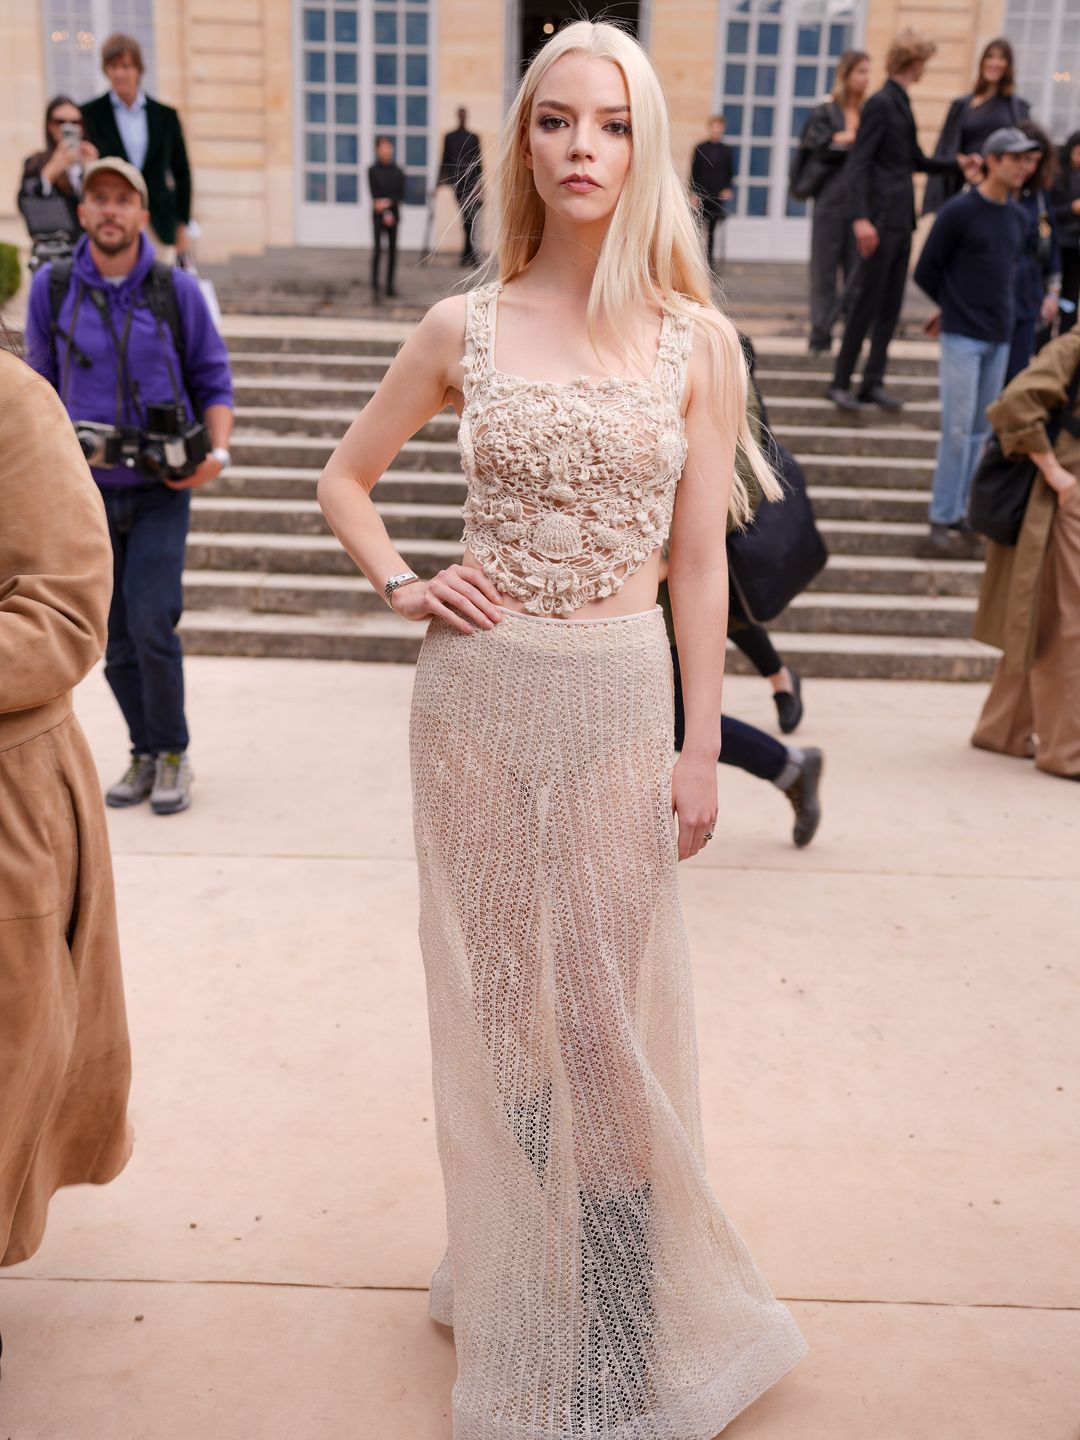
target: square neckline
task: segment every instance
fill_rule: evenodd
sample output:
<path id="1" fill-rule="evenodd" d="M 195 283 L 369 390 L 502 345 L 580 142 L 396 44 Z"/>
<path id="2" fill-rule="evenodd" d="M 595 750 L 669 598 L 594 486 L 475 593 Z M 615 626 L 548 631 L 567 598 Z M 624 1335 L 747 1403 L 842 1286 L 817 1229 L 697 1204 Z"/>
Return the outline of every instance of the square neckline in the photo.
<path id="1" fill-rule="evenodd" d="M 584 385 L 595 390 L 611 384 L 655 387 L 665 354 L 665 342 L 670 326 L 671 312 L 664 308 L 656 344 L 656 356 L 651 370 L 646 377 L 630 377 L 618 375 L 605 376 L 598 380 L 587 374 L 580 374 L 569 381 L 555 381 L 543 379 L 533 379 L 503 370 L 495 365 L 495 353 L 497 341 L 498 301 L 505 286 L 501 280 L 492 283 L 489 296 L 489 339 L 485 359 L 486 372 L 524 385 L 563 389 Z"/>

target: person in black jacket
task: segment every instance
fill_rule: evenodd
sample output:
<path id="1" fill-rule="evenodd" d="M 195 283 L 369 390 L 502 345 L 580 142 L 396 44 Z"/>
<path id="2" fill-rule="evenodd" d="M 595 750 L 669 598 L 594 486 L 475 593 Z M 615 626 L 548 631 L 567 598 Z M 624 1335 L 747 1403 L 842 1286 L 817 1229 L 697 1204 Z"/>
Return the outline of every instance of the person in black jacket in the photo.
<path id="1" fill-rule="evenodd" d="M 378 300 L 380 259 L 384 239 L 387 247 L 387 263 L 386 296 L 396 296 L 394 280 L 398 226 L 400 219 L 400 205 L 404 199 L 406 184 L 405 174 L 395 162 L 393 141 L 388 136 L 379 136 L 376 142 L 376 163 L 368 168 L 368 181 L 372 201 L 373 241 L 371 280 L 374 300 Z"/>
<path id="2" fill-rule="evenodd" d="M 695 205 L 700 208 L 705 220 L 705 249 L 707 262 L 711 268 L 715 232 L 718 224 L 722 223 L 726 215 L 726 203 L 732 199 L 735 174 L 732 150 L 723 140 L 727 122 L 722 115 L 714 115 L 709 122 L 709 138 L 696 146 L 692 160 L 690 182 L 691 194 Z"/>
<path id="3" fill-rule="evenodd" d="M 467 128 L 467 112 L 463 107 L 457 110 L 458 126 L 444 136 L 443 152 L 436 186 L 450 185 L 458 205 L 464 232 L 464 245 L 461 261 L 462 266 L 476 265 L 478 258 L 474 247 L 473 230 L 481 202 L 482 168 L 480 138 Z"/>
<path id="4" fill-rule="evenodd" d="M 1064 333 L 1076 323 L 1078 302 L 1080 298 L 1080 129 L 1069 136 L 1060 152 L 1060 171 L 1051 192 L 1051 204 L 1061 249 L 1062 275 L 1060 301 L 1059 333 Z"/>
<path id="5" fill-rule="evenodd" d="M 838 287 L 838 277 L 842 274 L 844 287 L 850 281 L 855 265 L 856 254 L 845 176 L 845 164 L 857 131 L 870 80 L 870 57 L 862 50 L 845 51 L 837 63 L 832 97 L 812 111 L 800 140 L 800 147 L 813 153 L 815 163 L 820 166 L 821 179 L 813 195 L 810 266 L 810 302 L 811 328 L 809 347 L 812 354 L 829 353 L 832 343 L 832 329 L 841 309 L 843 292 Z"/>
<path id="6" fill-rule="evenodd" d="M 1014 54 L 1010 41 L 1000 37 L 989 42 L 980 58 L 977 78 L 973 91 L 954 100 L 951 104 L 934 153 L 936 158 L 948 160 L 958 154 L 981 154 L 989 136 L 1000 128 L 1017 126 L 1031 115 L 1029 103 L 1015 95 Z M 923 214 L 935 213 L 945 201 L 961 189 L 964 177 L 955 165 L 949 172 L 929 176 L 924 198 Z"/>
<path id="7" fill-rule="evenodd" d="M 77 211 L 81 197 L 83 169 L 98 156 L 97 148 L 85 139 L 82 113 L 78 105 L 67 96 L 57 95 L 49 102 L 45 115 L 45 149 L 29 156 L 24 163 L 19 197 L 46 197 L 54 193 L 65 203 L 68 219 L 67 231 L 72 242 L 83 234 Z M 81 138 L 76 144 L 71 127 L 77 127 Z"/>
<path id="8" fill-rule="evenodd" d="M 896 37 L 887 56 L 887 83 L 867 101 L 847 168 L 847 180 L 853 217 L 853 232 L 861 261 L 853 281 L 847 322 L 828 396 L 842 410 L 860 410 L 865 402 L 895 411 L 902 403 L 884 389 L 888 347 L 900 315 L 915 223 L 913 172 L 950 173 L 957 163 L 973 180 L 981 176 L 982 164 L 978 155 L 939 159 L 925 156 L 919 145 L 908 90 L 922 75 L 937 45 L 912 30 L 905 30 Z M 871 333 L 871 346 L 858 397 L 851 390 L 851 378 L 867 333 Z"/>
<path id="9" fill-rule="evenodd" d="M 191 216 L 191 176 L 180 118 L 175 110 L 145 95 L 141 87 L 144 65 L 141 49 L 135 37 L 116 33 L 106 39 L 102 48 L 102 66 L 112 88 L 109 92 L 88 102 L 82 109 L 87 136 L 102 154 L 126 159 L 142 172 L 148 188 L 151 233 L 160 259 L 166 259 L 171 246 L 179 257 L 189 249 L 188 228 Z"/>

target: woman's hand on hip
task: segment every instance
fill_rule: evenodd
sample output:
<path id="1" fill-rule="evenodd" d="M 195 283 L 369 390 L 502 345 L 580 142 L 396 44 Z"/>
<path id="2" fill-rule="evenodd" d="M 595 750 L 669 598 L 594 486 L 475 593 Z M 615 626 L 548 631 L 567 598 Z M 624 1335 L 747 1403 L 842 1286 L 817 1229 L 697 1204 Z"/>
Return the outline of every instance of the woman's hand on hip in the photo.
<path id="1" fill-rule="evenodd" d="M 441 571 L 430 581 L 411 582 L 396 589 L 391 596 L 391 608 L 407 619 L 418 622 L 435 616 L 464 634 L 472 634 L 475 629 L 490 629 L 501 620 L 500 593 L 480 569 L 455 563 Z"/>
<path id="2" fill-rule="evenodd" d="M 672 809 L 678 820 L 678 853 L 680 861 L 691 858 L 707 843 L 706 836 L 711 836 L 717 822 L 718 804 L 717 791 L 716 758 L 712 756 L 698 756 L 684 753 L 677 757 L 672 774 Z"/>

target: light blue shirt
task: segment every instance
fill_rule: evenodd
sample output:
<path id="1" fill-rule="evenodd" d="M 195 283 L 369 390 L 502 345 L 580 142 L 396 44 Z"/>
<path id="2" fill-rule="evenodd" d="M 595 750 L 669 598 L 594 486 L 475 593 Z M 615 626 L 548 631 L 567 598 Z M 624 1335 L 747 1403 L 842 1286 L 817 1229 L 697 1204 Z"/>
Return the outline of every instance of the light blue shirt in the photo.
<path id="1" fill-rule="evenodd" d="M 117 95 L 114 90 L 109 93 L 116 123 L 128 158 L 133 165 L 141 171 L 145 163 L 148 146 L 148 127 L 146 97 L 140 88 L 133 103 L 129 108 Z"/>

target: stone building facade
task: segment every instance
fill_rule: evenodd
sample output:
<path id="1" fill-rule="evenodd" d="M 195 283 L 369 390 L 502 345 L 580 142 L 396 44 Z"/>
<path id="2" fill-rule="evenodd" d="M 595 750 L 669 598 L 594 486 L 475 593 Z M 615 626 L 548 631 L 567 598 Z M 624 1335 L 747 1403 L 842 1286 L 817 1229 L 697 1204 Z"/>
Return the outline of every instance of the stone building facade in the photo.
<path id="1" fill-rule="evenodd" d="M 100 41 L 113 28 L 135 33 L 148 55 L 148 92 L 180 108 L 193 165 L 196 216 L 204 232 L 198 253 L 209 260 L 278 246 L 367 244 L 370 223 L 365 180 L 377 133 L 393 135 L 410 186 L 401 239 L 406 246 L 459 244 L 452 201 L 445 188 L 428 204 L 444 133 L 462 103 L 488 154 L 526 56 L 546 31 L 583 6 L 534 0 L 227 0 L 0 0 L 4 44 L 0 60 L 0 114 L 7 142 L 0 164 L 0 235 L 23 239 L 13 202 L 21 157 L 39 147 L 46 98 L 61 90 L 82 101 L 105 87 L 97 60 Z M 835 56 L 852 43 L 871 51 L 879 79 L 885 50 L 895 30 L 911 24 L 937 39 L 939 51 L 914 99 L 924 145 L 932 146 L 948 100 L 970 88 L 977 56 L 986 39 L 1005 31 L 1017 45 L 1021 90 L 1059 139 L 1080 123 L 1080 0 L 645 0 L 591 7 L 621 14 L 649 46 L 668 95 L 676 160 L 683 171 L 710 112 L 724 110 L 740 164 L 736 207 L 725 236 L 729 257 L 800 258 L 807 252 L 807 221 L 786 194 L 789 149 L 806 113 L 828 87 Z"/>

